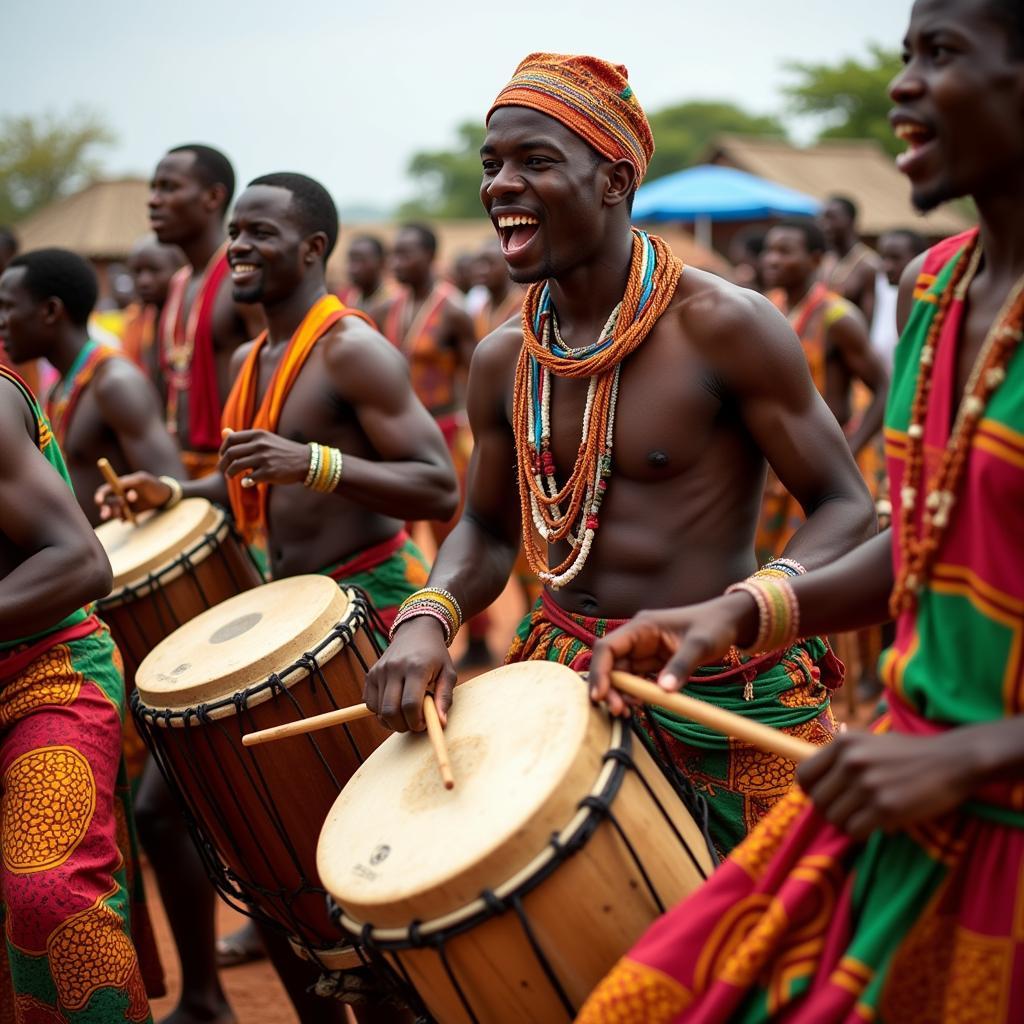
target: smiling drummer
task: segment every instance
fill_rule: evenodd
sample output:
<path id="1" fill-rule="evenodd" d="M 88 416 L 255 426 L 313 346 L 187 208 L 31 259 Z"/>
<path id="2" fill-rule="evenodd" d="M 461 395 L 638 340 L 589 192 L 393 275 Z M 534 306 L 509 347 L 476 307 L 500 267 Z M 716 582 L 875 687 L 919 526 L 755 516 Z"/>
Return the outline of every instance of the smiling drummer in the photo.
<path id="1" fill-rule="evenodd" d="M 475 441 L 465 512 L 437 556 L 429 590 L 401 611 L 392 646 L 368 677 L 367 700 L 395 730 L 422 729 L 422 695 L 435 687 L 443 711 L 450 706 L 455 673 L 444 642 L 458 624 L 445 618 L 473 615 L 498 596 L 512 569 L 522 538 L 546 592 L 521 627 L 509 660 L 548 659 L 583 668 L 595 639 L 641 609 L 709 599 L 756 570 L 753 542 L 767 460 L 803 506 L 808 520 L 789 545 L 783 573 L 830 562 L 874 531 L 872 506 L 841 431 L 812 384 L 801 349 L 785 320 L 764 298 L 679 263 L 662 240 L 631 228 L 629 211 L 654 149 L 650 127 L 622 68 L 593 57 L 533 54 L 523 61 L 488 113 L 480 196 L 497 230 L 511 278 L 528 287 L 523 322 L 511 320 L 482 342 L 473 358 L 467 404 Z M 791 647 L 777 664 L 741 668 L 737 657 L 691 685 L 700 696 L 822 744 L 835 729 L 828 700 L 834 661 L 823 642 L 814 640 Z M 671 755 L 712 796 L 712 835 L 721 849 L 730 849 L 791 782 L 793 766 L 664 715 L 660 720 Z M 549 543 L 537 547 L 538 528 Z"/>

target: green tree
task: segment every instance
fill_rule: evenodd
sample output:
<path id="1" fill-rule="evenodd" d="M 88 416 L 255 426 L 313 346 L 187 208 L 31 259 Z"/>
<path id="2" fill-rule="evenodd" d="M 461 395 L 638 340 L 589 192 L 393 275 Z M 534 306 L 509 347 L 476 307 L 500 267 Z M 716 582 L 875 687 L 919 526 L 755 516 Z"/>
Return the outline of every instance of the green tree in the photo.
<path id="1" fill-rule="evenodd" d="M 685 168 L 697 162 L 719 133 L 766 134 L 785 137 L 784 127 L 776 117 L 768 115 L 752 115 L 731 102 L 713 101 L 689 101 L 661 109 L 650 115 L 650 121 L 656 144 L 656 149 L 645 180 L 651 180 Z"/>
<path id="2" fill-rule="evenodd" d="M 479 196 L 481 177 L 480 147 L 483 143 L 485 132 L 483 125 L 473 120 L 460 124 L 456 130 L 457 148 L 416 153 L 410 161 L 408 172 L 418 185 L 420 194 L 417 198 L 402 205 L 400 212 L 402 216 L 422 216 L 444 218 L 468 218 L 484 216 Z"/>
<path id="3" fill-rule="evenodd" d="M 893 135 L 888 120 L 891 103 L 888 96 L 888 85 L 901 68 L 900 53 L 876 45 L 869 46 L 869 58 L 865 61 L 848 59 L 836 65 L 789 63 L 786 69 L 798 76 L 798 81 L 784 89 L 792 112 L 816 118 L 823 126 L 819 138 L 864 138 L 876 140 L 893 156 L 904 147 Z"/>
<path id="4" fill-rule="evenodd" d="M 115 137 L 96 113 L 81 109 L 71 112 L 65 119 L 55 115 L 11 117 L 0 118 L 0 223 L 16 222 L 56 199 L 79 188 L 97 176 L 101 167 L 94 151 L 114 143 Z"/>

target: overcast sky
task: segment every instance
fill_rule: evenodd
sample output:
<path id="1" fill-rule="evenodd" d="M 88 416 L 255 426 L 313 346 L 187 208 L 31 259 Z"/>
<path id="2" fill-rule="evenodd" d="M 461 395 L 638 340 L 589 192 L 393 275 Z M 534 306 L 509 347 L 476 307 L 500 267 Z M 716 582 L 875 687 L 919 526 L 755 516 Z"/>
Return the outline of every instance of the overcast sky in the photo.
<path id="1" fill-rule="evenodd" d="M 831 61 L 862 54 L 871 40 L 896 47 L 905 28 L 910 4 L 904 0 L 771 0 L 630 0 L 614 5 L 578 0 L 508 0 L 499 6 L 453 0 L 434 6 L 420 0 L 377 0 L 359 5 L 348 0 L 255 0 L 235 5 L 216 0 L 172 0 L 168 3 L 109 0 L 1 0 L 0 27 L 6 42 L 0 64 L 0 114 L 68 113 L 80 103 L 101 113 L 119 137 L 104 156 L 108 173 L 146 174 L 166 147 L 188 141 L 212 143 L 230 155 L 241 180 L 276 170 L 299 170 L 323 181 L 342 208 L 363 202 L 389 206 L 414 193 L 405 171 L 412 152 L 450 145 L 453 127 L 462 120 L 480 118 L 519 60 L 530 51 L 589 52 L 627 65 L 635 92 L 647 110 L 689 98 L 726 98 L 757 112 L 779 111 L 786 60 Z"/>

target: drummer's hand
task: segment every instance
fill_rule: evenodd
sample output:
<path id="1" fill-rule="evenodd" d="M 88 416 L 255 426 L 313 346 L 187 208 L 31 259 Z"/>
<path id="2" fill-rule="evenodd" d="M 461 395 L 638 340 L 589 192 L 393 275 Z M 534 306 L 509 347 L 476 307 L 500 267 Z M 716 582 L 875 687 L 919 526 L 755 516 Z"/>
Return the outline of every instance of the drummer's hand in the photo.
<path id="1" fill-rule="evenodd" d="M 445 643 L 443 630 L 439 622 L 429 616 L 419 616 L 402 623 L 389 647 L 367 675 L 363 700 L 385 726 L 397 732 L 422 731 L 425 727 L 422 709 L 426 693 L 432 689 L 442 725 L 446 724 L 457 674 Z"/>
<path id="2" fill-rule="evenodd" d="M 151 474 L 144 472 L 137 472 L 119 478 L 119 483 L 124 490 L 128 505 L 134 513 L 160 508 L 171 499 L 171 490 L 167 485 Z M 126 505 L 109 484 L 103 483 L 94 494 L 94 500 L 100 508 L 100 518 L 105 521 L 116 517 L 126 521 L 127 515 Z"/>
<path id="3" fill-rule="evenodd" d="M 233 477 L 245 472 L 253 482 L 279 485 L 305 482 L 310 463 L 310 449 L 308 444 L 301 444 L 264 430 L 244 430 L 226 433 L 221 445 L 219 468 L 226 477 Z"/>
<path id="4" fill-rule="evenodd" d="M 658 673 L 658 684 L 669 693 L 679 690 L 697 667 L 723 657 L 739 638 L 752 634 L 756 628 L 757 610 L 752 598 L 741 592 L 682 608 L 640 612 L 627 623 L 600 639 L 594 647 L 589 673 L 591 700 L 606 700 L 612 714 L 623 715 L 629 711 L 625 697 L 614 689 L 611 678 L 613 668 L 643 675 Z"/>
<path id="5" fill-rule="evenodd" d="M 844 732 L 797 768 L 797 780 L 826 819 L 858 840 L 865 840 L 874 830 L 894 831 L 941 815 L 959 806 L 970 794 L 974 785 L 971 767 L 978 755 L 967 746 L 972 740 L 964 729 L 955 729 L 938 737 L 909 736 L 893 733 L 882 735 L 859 732 Z"/>

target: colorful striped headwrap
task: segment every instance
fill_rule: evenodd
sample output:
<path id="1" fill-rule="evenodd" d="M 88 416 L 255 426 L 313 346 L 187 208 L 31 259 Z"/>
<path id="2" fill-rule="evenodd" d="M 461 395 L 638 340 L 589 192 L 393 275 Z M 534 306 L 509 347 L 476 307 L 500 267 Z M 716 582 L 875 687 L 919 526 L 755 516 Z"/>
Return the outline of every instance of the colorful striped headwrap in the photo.
<path id="1" fill-rule="evenodd" d="M 608 160 L 628 159 L 636 168 L 638 185 L 642 180 L 654 151 L 654 142 L 649 123 L 629 84 L 627 68 L 594 57 L 539 53 L 532 53 L 520 63 L 512 79 L 501 91 L 488 112 L 487 122 L 497 107 L 521 106 L 537 110 L 557 120 L 579 136 Z"/>

